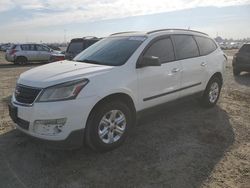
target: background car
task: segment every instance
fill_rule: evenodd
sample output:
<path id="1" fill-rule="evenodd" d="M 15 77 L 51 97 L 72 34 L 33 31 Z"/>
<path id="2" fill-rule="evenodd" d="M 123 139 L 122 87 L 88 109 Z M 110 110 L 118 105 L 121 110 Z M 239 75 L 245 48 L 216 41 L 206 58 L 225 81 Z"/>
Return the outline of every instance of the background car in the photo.
<path id="1" fill-rule="evenodd" d="M 245 71 L 250 72 L 250 43 L 246 43 L 248 44 L 244 44 L 240 49 L 235 55 L 233 58 L 233 73 L 236 77 L 238 75 L 243 71 Z"/>
<path id="2" fill-rule="evenodd" d="M 100 38 L 92 37 L 86 37 L 82 38 L 78 38 L 72 39 L 68 46 L 66 51 L 65 54 L 65 59 L 70 60 L 71 60 L 78 54 L 96 42 L 100 40 Z"/>
<path id="3" fill-rule="evenodd" d="M 52 49 L 45 45 L 37 44 L 16 44 L 18 45 L 13 45 L 10 49 L 6 51 L 6 53 L 5 57 L 7 61 L 14 62 L 14 64 L 25 64 L 29 62 L 51 62 L 51 57 L 57 55 L 64 59 L 64 54 L 60 54 L 62 53 L 60 51 L 56 51 Z"/>
<path id="4" fill-rule="evenodd" d="M 0 51 L 4 51 L 4 52 L 8 50 L 12 45 L 11 43 L 6 43 L 8 44 L 2 44 L 0 47 Z"/>

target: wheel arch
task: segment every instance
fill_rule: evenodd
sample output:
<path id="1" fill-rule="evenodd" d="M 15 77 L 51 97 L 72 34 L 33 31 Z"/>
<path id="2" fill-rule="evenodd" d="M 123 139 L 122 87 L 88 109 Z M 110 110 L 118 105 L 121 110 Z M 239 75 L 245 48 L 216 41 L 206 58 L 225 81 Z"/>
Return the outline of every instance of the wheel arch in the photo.
<path id="1" fill-rule="evenodd" d="M 220 79 L 222 85 L 223 83 L 223 76 L 221 72 L 217 72 L 213 74 L 209 80 L 209 82 L 212 78 L 216 77 Z"/>
<path id="2" fill-rule="evenodd" d="M 19 58 L 25 58 L 28 62 L 28 58 L 27 57 L 23 55 L 20 55 L 15 57 L 15 61 Z"/>
<path id="3" fill-rule="evenodd" d="M 105 103 L 107 103 L 107 102 L 116 100 L 121 101 L 128 105 L 132 112 L 134 122 L 136 119 L 136 111 L 135 104 L 132 97 L 129 95 L 125 93 L 119 92 L 117 93 L 110 94 L 100 99 L 93 107 L 90 112 L 88 116 L 87 121 L 88 122 L 91 116 L 95 111 L 98 107 Z"/>

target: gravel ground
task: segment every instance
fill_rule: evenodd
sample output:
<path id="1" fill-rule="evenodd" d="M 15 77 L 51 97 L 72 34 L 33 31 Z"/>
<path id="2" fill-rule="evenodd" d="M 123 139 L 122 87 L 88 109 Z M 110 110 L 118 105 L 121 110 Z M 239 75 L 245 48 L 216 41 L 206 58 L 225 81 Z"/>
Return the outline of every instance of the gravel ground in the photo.
<path id="1" fill-rule="evenodd" d="M 177 103 L 166 105 L 144 112 L 140 118 L 129 139 L 119 148 L 113 151 L 101 154 L 95 153 L 85 147 L 77 150 L 70 151 L 56 150 L 17 131 L 14 127 L 7 114 L 6 105 L 15 84 L 15 79 L 22 72 L 34 66 L 30 65 L 23 67 L 0 65 L 0 101 L 0 113 L 1 117 L 0 126 L 0 187 L 6 188 L 19 187 L 108 187 L 169 187 L 173 188 L 204 187 L 233 187 L 249 188 L 250 182 L 250 82 L 250 74 L 245 73 L 235 79 L 232 74 L 232 68 L 229 61 L 226 71 L 226 77 L 221 97 L 217 106 L 211 109 L 205 109 L 199 106 L 197 100 L 181 100 Z"/>

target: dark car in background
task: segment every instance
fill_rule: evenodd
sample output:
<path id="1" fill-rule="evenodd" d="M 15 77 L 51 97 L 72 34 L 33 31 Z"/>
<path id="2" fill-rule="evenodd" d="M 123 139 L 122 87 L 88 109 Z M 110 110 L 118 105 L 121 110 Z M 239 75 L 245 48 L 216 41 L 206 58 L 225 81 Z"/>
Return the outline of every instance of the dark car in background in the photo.
<path id="1" fill-rule="evenodd" d="M 102 38 L 90 37 L 86 37 L 82 38 L 76 38 L 72 39 L 68 46 L 66 51 L 65 54 L 65 59 L 70 60 L 72 60 L 74 57 L 87 48 L 101 39 Z"/>
<path id="2" fill-rule="evenodd" d="M 233 59 L 233 73 L 236 77 L 238 75 L 243 71 L 250 72 L 250 43 L 246 43 L 248 44 L 244 44 L 235 55 Z"/>

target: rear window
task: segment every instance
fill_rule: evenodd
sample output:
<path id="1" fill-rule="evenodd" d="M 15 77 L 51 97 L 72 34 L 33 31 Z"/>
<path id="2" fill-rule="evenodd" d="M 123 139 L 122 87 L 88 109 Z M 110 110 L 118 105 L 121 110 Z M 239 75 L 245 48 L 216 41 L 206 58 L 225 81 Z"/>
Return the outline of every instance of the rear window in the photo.
<path id="1" fill-rule="evenodd" d="M 12 45 L 10 48 L 11 50 L 16 48 L 17 46 L 16 45 Z"/>
<path id="2" fill-rule="evenodd" d="M 21 49 L 24 51 L 36 51 L 36 49 L 35 44 L 23 44 L 22 46 L 21 44 Z"/>
<path id="3" fill-rule="evenodd" d="M 199 53 L 197 45 L 193 37 L 194 36 L 188 35 L 173 35 L 173 37 L 176 49 L 176 57 L 178 60 L 183 59 L 195 57 L 199 56 Z"/>
<path id="4" fill-rule="evenodd" d="M 240 48 L 239 52 L 250 52 L 250 44 L 245 44 Z"/>
<path id="5" fill-rule="evenodd" d="M 77 42 L 71 42 L 69 45 L 67 52 L 79 53 L 79 52 L 83 51 L 83 42 L 81 41 Z"/>
<path id="6" fill-rule="evenodd" d="M 215 51 L 217 47 L 214 41 L 208 38 L 197 36 L 195 36 L 195 40 L 196 40 L 200 51 L 200 55 L 205 55 L 209 54 L 214 51 Z"/>

